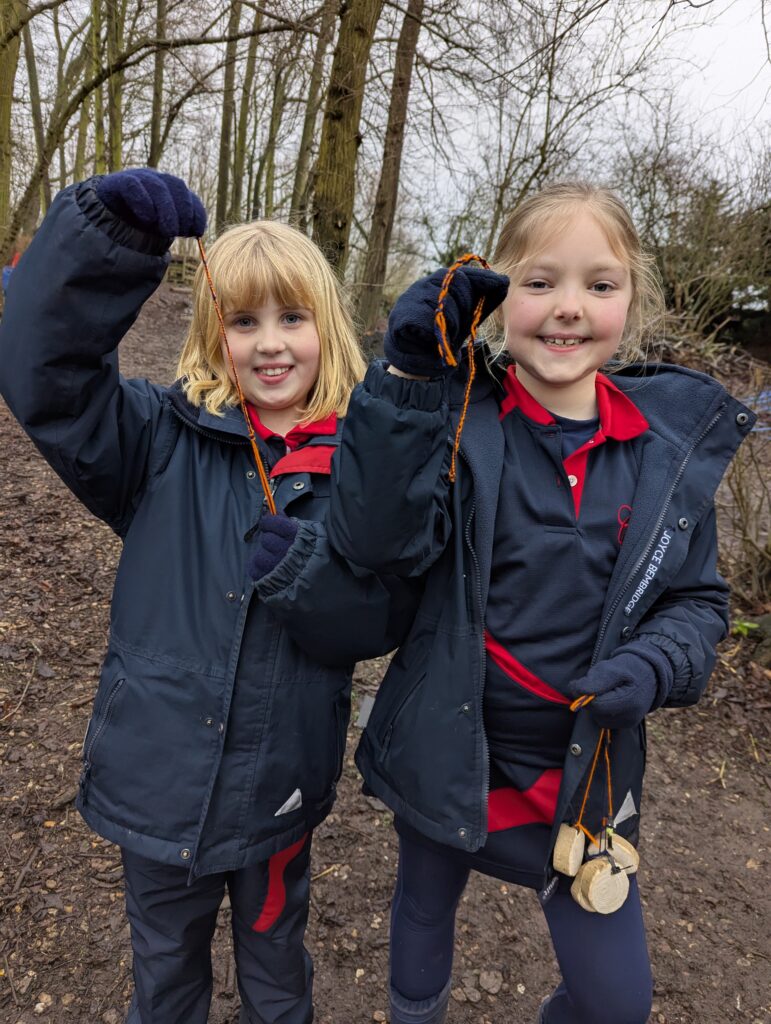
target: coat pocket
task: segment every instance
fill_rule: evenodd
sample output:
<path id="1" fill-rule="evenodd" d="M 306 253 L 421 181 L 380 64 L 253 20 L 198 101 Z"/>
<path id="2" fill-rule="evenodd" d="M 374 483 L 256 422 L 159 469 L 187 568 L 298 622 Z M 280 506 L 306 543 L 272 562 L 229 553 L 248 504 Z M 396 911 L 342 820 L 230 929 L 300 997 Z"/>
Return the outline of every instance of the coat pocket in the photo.
<path id="1" fill-rule="evenodd" d="M 82 759 L 83 763 L 79 785 L 82 799 L 85 804 L 87 800 L 87 791 L 94 757 L 103 736 L 109 725 L 121 692 L 126 684 L 126 679 L 122 677 L 114 682 L 103 705 L 92 717 L 84 742 Z"/>

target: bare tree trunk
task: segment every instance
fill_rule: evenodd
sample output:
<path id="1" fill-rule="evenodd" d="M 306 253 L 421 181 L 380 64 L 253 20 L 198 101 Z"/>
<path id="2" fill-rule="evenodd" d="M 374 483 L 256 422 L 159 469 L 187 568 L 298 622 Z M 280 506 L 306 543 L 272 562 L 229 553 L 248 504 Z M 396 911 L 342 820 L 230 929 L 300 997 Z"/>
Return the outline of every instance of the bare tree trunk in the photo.
<path id="1" fill-rule="evenodd" d="M 11 129 L 11 115 L 13 99 L 13 88 L 18 64 L 20 41 L 20 35 L 15 35 L 0 51 L 0 232 L 7 230 L 10 214 L 10 193 L 13 147 Z M 21 0 L 11 0 L 10 3 L 0 4 L 0 35 L 3 35 L 14 26 L 23 12 L 25 5 Z"/>
<path id="2" fill-rule="evenodd" d="M 233 184 L 228 219 L 232 224 L 240 219 L 244 192 L 244 177 L 246 161 L 246 144 L 248 125 L 248 116 L 255 76 L 256 56 L 259 39 L 258 31 L 262 18 L 262 11 L 256 10 L 254 16 L 254 26 L 255 32 L 250 39 L 248 48 L 240 101 L 233 166 Z"/>
<path id="3" fill-rule="evenodd" d="M 83 103 L 80 110 L 77 134 L 75 159 L 73 171 L 73 180 L 77 182 L 82 181 L 85 177 L 85 161 L 89 122 L 89 115 L 92 105 L 90 96 Z"/>
<path id="4" fill-rule="evenodd" d="M 266 218 L 273 218 L 275 207 L 274 185 L 275 177 L 275 162 L 276 144 L 286 101 L 286 78 L 288 73 L 286 69 L 279 66 L 275 75 L 271 117 L 265 155 L 265 198 L 264 205 Z"/>
<path id="5" fill-rule="evenodd" d="M 359 128 L 368 58 L 383 0 L 350 0 L 349 4 L 343 6 L 340 18 L 340 30 L 332 66 L 316 170 L 313 239 L 320 245 L 331 264 L 342 277 L 348 257 L 350 228 L 353 214 L 356 157 L 361 140 Z"/>
<path id="6" fill-rule="evenodd" d="M 395 67 L 384 146 L 382 166 L 368 240 L 368 247 L 359 304 L 360 316 L 367 331 L 373 329 L 380 313 L 387 261 L 396 207 L 408 101 L 415 55 L 425 0 L 409 0 L 397 46 Z"/>
<path id="7" fill-rule="evenodd" d="M 108 93 L 108 126 L 109 132 L 108 161 L 110 172 L 120 171 L 122 165 L 123 133 L 123 112 L 122 95 L 124 76 L 122 70 L 110 74 L 107 81 Z M 112 68 L 123 49 L 123 42 L 126 8 L 126 0 L 112 0 L 106 5 L 107 19 L 107 49 L 108 67 Z"/>
<path id="8" fill-rule="evenodd" d="M 161 123 L 163 104 L 163 92 L 165 51 L 158 49 L 154 56 L 153 88 L 150 133 L 150 146 L 147 164 L 151 167 L 158 167 L 162 150 L 161 141 Z M 166 20 L 167 0 L 156 0 L 156 36 L 161 39 L 166 37 Z"/>
<path id="9" fill-rule="evenodd" d="M 107 167 L 105 143 L 103 85 L 100 84 L 94 91 L 94 128 L 95 140 L 94 173 L 99 174 L 106 173 Z M 92 0 L 91 9 L 91 72 L 94 77 L 99 73 L 102 67 L 102 5 L 101 0 Z"/>
<path id="10" fill-rule="evenodd" d="M 36 63 L 31 32 L 28 21 L 22 30 L 22 34 L 30 93 L 30 99 L 31 113 L 38 157 L 42 152 L 44 143 L 44 134 L 43 119 Z M 47 170 L 43 174 L 41 185 L 44 213 L 51 204 L 51 187 L 49 174 Z"/>
<path id="11" fill-rule="evenodd" d="M 219 151 L 217 192 L 215 216 L 215 229 L 218 234 L 225 228 L 228 206 L 230 157 L 232 127 L 234 116 L 234 94 L 235 66 L 237 51 L 237 40 L 231 40 L 226 45 L 226 59 L 224 75 L 222 118 Z M 229 38 L 238 33 L 241 5 L 240 0 L 233 0 L 230 7 L 227 31 Z"/>
<path id="12" fill-rule="evenodd" d="M 307 218 L 308 185 L 310 176 L 310 164 L 313 138 L 320 106 L 320 95 L 325 56 L 331 41 L 337 5 L 337 0 L 326 0 L 322 12 L 320 29 L 313 60 L 302 132 L 298 154 L 290 210 L 290 222 L 304 228 Z"/>

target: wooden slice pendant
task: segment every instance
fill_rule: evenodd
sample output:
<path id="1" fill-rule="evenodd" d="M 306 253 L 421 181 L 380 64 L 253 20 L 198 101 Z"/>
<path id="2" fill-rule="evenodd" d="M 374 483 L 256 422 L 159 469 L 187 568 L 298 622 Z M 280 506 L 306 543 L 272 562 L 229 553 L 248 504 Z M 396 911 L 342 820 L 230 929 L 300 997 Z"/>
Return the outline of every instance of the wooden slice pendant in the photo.
<path id="1" fill-rule="evenodd" d="M 571 877 L 576 875 L 583 861 L 585 849 L 585 835 L 581 830 L 564 822 L 559 829 L 553 854 L 553 868 L 558 872 Z"/>
<path id="2" fill-rule="evenodd" d="M 594 908 L 586 901 L 581 892 L 581 883 L 580 870 L 576 877 L 575 877 L 570 890 L 572 896 L 582 909 L 588 912 L 594 912 Z"/>
<path id="3" fill-rule="evenodd" d="M 629 841 L 614 833 L 612 837 L 612 846 L 609 845 L 608 850 L 618 866 L 628 874 L 633 874 L 637 872 L 640 860 L 638 852 Z M 600 852 L 600 847 L 595 843 L 590 843 L 587 849 L 588 857 L 596 857 Z"/>
<path id="4" fill-rule="evenodd" d="M 604 914 L 613 913 L 621 907 L 627 898 L 629 887 L 628 875 L 622 870 L 614 870 L 609 860 L 602 855 L 583 864 L 578 873 L 576 879 L 583 901 L 580 905 L 588 904 L 594 911 Z"/>

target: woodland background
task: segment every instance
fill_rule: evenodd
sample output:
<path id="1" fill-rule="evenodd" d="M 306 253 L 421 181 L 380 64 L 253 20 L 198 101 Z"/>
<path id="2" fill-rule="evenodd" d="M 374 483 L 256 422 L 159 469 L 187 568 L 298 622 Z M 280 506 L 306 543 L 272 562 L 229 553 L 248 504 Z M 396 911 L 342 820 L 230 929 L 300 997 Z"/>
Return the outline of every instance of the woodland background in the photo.
<path id="1" fill-rule="evenodd" d="M 670 315 L 651 354 L 713 373 L 759 412 L 758 425 L 742 447 L 718 495 L 722 569 L 733 587 L 732 625 L 706 696 L 696 708 L 655 714 L 650 724 L 640 875 L 656 983 L 652 1020 L 659 1024 L 770 1024 L 769 876 L 771 615 L 771 416 L 769 378 L 771 275 L 771 135 L 767 113 L 733 125 L 719 111 L 706 120 L 681 100 L 683 79 L 702 81 L 700 35 L 718 17 L 740 15 L 767 52 L 771 10 L 752 0 L 293 0 L 270 4 L 239 0 L 0 0 L 0 265 L 23 248 L 59 188 L 93 174 L 147 163 L 183 177 L 202 196 L 210 216 L 208 237 L 247 217 L 273 217 L 293 222 L 317 240 L 353 296 L 361 331 L 376 341 L 393 298 L 416 276 L 470 249 L 489 256 L 503 217 L 520 197 L 550 180 L 578 174 L 616 187 L 628 202 L 662 272 Z M 119 541 L 67 492 L 0 403 L 0 1023 L 121 1022 L 132 989 L 118 850 L 89 832 L 73 808 L 82 743 L 105 645 Z M 336 808 L 317 833 L 308 944 L 315 958 L 318 1024 L 386 1021 L 388 915 L 396 853 L 390 818 L 380 803 L 362 797 L 351 757 L 358 735 L 353 724 Z M 532 895 L 478 875 L 471 881 L 460 907 L 451 1020 L 461 1024 L 535 1021 L 539 1001 L 557 980 L 544 922 Z M 195 262 L 194 245 L 178 241 L 170 276 L 146 305 L 120 349 L 123 371 L 169 384 L 190 314 L 189 270 Z M 233 1024 L 239 1014 L 225 901 L 215 942 L 213 1024 Z M 386 659 L 357 667 L 353 702 L 377 691 Z M 756 72 L 770 84 L 768 62 Z"/>

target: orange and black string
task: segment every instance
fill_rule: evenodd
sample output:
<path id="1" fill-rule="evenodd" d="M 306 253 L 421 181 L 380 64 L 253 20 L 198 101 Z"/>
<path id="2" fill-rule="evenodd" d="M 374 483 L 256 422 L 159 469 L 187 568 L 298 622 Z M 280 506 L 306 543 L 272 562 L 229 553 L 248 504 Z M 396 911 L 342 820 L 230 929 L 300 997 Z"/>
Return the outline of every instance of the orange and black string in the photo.
<path id="1" fill-rule="evenodd" d="M 578 817 L 573 827 L 583 832 L 590 840 L 600 848 L 601 841 L 606 840 L 608 833 L 612 831 L 613 811 L 612 782 L 610 752 L 611 730 L 603 728 L 600 732 L 589 773 Z M 606 784 L 607 816 L 602 818 L 602 828 L 601 835 L 597 838 L 583 823 L 583 817 L 594 777 L 601 753 L 603 753 L 606 769 Z M 582 700 L 589 702 L 584 698 L 578 698 Z"/>
<path id="2" fill-rule="evenodd" d="M 471 253 L 466 253 L 454 262 L 448 269 L 443 280 L 435 313 L 435 328 L 438 338 L 438 352 L 445 364 L 455 368 L 458 364 L 448 339 L 444 304 L 448 294 L 450 285 L 457 270 L 470 262 L 478 262 L 484 269 L 489 269 L 489 264 L 481 257 Z M 469 334 L 469 369 L 463 404 L 455 436 L 449 473 L 450 482 L 455 482 L 457 471 L 457 457 L 462 433 L 469 405 L 471 389 L 476 372 L 474 350 L 478 327 L 482 317 L 484 306 L 484 298 L 480 298 L 475 308 Z"/>
<path id="3" fill-rule="evenodd" d="M 246 401 L 242 390 L 227 337 L 223 317 L 208 265 L 202 240 L 198 237 L 197 242 L 205 275 L 208 283 L 219 325 L 221 337 L 225 347 L 243 415 L 247 428 L 250 443 L 268 509 L 271 514 L 276 515 L 276 508 L 267 473 L 260 455 L 256 437 L 246 405 Z"/>

